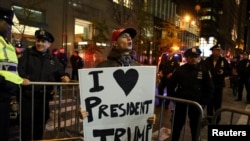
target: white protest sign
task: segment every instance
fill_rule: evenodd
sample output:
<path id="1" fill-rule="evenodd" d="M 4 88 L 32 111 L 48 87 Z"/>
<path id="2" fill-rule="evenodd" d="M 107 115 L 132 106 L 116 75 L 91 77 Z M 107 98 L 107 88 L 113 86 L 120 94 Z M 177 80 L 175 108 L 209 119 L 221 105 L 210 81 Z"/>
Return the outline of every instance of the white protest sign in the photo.
<path id="1" fill-rule="evenodd" d="M 154 114 L 155 89 L 156 75 L 156 66 L 136 66 L 134 67 L 116 67 L 102 68 L 80 69 L 79 72 L 80 88 L 81 108 L 85 109 L 89 112 L 89 116 L 85 118 L 83 123 L 84 133 L 84 140 L 87 141 L 151 141 L 152 131 L 152 125 L 147 123 L 147 119 Z"/>

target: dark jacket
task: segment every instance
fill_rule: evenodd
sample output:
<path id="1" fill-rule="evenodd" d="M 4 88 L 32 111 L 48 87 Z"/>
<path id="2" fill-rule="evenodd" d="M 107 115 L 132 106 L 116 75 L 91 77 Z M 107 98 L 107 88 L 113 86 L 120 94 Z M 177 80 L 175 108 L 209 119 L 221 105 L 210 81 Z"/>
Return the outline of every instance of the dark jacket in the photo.
<path id="1" fill-rule="evenodd" d="M 220 88 L 225 86 L 225 77 L 229 76 L 231 74 L 231 70 L 230 65 L 227 60 L 223 57 L 220 56 L 217 61 L 216 65 L 214 67 L 213 60 L 213 55 L 209 56 L 211 57 L 206 58 L 205 63 L 207 67 L 210 71 L 212 75 L 213 81 L 216 88 Z M 221 74 L 219 74 L 219 70 L 222 69 L 223 71 L 223 73 Z"/>
<path id="2" fill-rule="evenodd" d="M 80 69 L 84 67 L 84 63 L 83 59 L 79 56 L 74 56 L 73 54 L 70 58 L 71 66 L 72 64 L 72 69 L 76 70 Z"/>
<path id="3" fill-rule="evenodd" d="M 59 62 L 57 58 L 55 57 L 48 51 L 44 53 L 39 53 L 41 52 L 36 51 L 35 47 L 30 48 L 32 49 L 26 49 L 23 53 L 23 55 L 20 59 L 19 57 L 18 72 L 21 77 L 29 79 L 30 81 L 37 82 L 61 82 L 61 77 L 65 75 L 69 75 L 69 74 L 64 72 L 64 70 L 63 65 Z M 36 85 L 35 90 L 37 92 L 43 91 L 43 86 Z M 52 90 L 52 86 L 48 86 L 47 89 L 48 91 Z M 24 87 L 30 89 L 32 88 L 30 87 Z"/>
<path id="4" fill-rule="evenodd" d="M 196 65 L 191 65 L 187 63 L 177 68 L 177 69 L 173 74 L 170 80 L 170 83 L 168 88 L 170 92 L 169 96 L 186 99 L 195 101 L 203 105 L 206 105 L 211 98 L 214 90 L 214 86 L 212 80 L 211 75 L 209 71 L 205 66 L 200 63 Z"/>
<path id="5" fill-rule="evenodd" d="M 246 59 L 239 61 L 237 65 L 236 66 L 237 71 L 242 81 L 243 80 L 248 80 L 248 79 L 250 76 L 250 60 Z"/>
<path id="6" fill-rule="evenodd" d="M 140 66 L 140 63 L 139 63 L 133 59 L 132 58 L 131 56 L 123 56 L 120 52 L 120 51 L 114 48 L 113 48 L 109 54 L 106 61 L 104 61 L 96 65 L 98 66 L 95 67 L 113 67 L 126 66 L 124 65 L 125 57 L 128 58 L 129 62 L 129 65 L 132 66 Z"/>
<path id="7" fill-rule="evenodd" d="M 159 71 L 162 71 L 162 73 L 164 76 L 165 78 L 169 73 L 173 73 L 180 65 L 180 63 L 178 59 L 173 56 L 171 59 L 167 57 L 162 58 L 162 60 L 159 66 Z"/>

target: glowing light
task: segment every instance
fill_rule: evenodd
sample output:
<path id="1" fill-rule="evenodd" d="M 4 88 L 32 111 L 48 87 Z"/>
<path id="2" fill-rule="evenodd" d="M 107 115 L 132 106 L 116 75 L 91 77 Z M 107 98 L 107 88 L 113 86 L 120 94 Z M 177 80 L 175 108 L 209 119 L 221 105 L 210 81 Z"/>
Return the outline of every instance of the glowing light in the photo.
<path id="1" fill-rule="evenodd" d="M 184 18 L 186 22 L 189 22 L 191 18 L 190 17 L 189 15 L 186 15 Z"/>

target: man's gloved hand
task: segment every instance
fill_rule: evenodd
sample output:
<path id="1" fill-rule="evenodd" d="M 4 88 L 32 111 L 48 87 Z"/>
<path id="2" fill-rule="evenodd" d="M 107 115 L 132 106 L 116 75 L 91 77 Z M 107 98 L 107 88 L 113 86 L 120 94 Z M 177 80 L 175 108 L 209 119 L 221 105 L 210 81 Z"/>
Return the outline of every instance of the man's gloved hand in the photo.
<path id="1" fill-rule="evenodd" d="M 5 77 L 0 75 L 0 86 L 2 86 L 5 82 Z"/>

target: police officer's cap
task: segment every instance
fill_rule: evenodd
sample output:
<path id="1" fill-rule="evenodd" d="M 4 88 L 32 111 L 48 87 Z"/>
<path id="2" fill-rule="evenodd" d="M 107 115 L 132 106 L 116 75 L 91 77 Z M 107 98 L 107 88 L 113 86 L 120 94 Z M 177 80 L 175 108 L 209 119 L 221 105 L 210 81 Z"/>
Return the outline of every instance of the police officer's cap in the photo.
<path id="1" fill-rule="evenodd" d="M 14 14 L 12 10 L 7 9 L 0 7 L 0 19 L 2 19 L 6 21 L 9 25 L 14 25 L 13 20 L 12 22 L 13 16 Z"/>
<path id="2" fill-rule="evenodd" d="M 215 50 L 216 49 L 221 50 L 222 49 L 220 44 L 217 44 L 213 46 L 209 49 L 211 50 Z"/>
<path id="3" fill-rule="evenodd" d="M 184 56 L 187 57 L 196 57 L 200 56 L 201 52 L 201 50 L 200 49 L 196 47 L 193 47 L 188 49 L 184 52 Z"/>
<path id="4" fill-rule="evenodd" d="M 43 29 L 38 29 L 40 30 L 36 30 L 35 35 L 36 38 L 38 39 L 42 39 L 46 40 L 51 43 L 55 42 L 54 41 L 54 38 L 52 34 Z"/>

